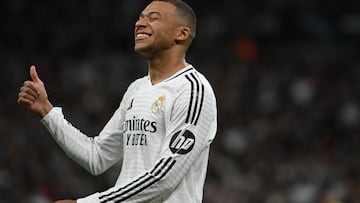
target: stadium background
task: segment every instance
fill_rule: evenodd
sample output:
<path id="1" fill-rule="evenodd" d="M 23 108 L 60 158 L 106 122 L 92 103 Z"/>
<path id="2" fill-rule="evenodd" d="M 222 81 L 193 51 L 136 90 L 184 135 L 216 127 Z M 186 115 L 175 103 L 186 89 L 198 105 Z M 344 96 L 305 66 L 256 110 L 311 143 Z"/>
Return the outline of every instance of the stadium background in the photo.
<path id="1" fill-rule="evenodd" d="M 360 113 L 359 99 L 360 83 L 360 1 L 352 0 L 263 0 L 213 1 L 188 0 L 198 15 L 198 34 L 187 56 L 189 62 L 206 75 L 214 87 L 218 99 L 219 119 L 219 131 L 212 147 L 205 191 L 205 203 L 353 203 L 360 201 L 360 133 L 359 129 Z M 97 134 L 118 105 L 127 85 L 133 80 L 147 73 L 145 60 L 133 52 L 133 25 L 139 13 L 148 2 L 129 0 L 89 0 L 85 1 L 75 0 L 52 1 L 38 0 L 1 0 L 0 6 L 0 202 L 45 203 L 55 199 L 74 198 L 105 189 L 114 184 L 120 165 L 115 166 L 103 175 L 92 177 L 67 157 L 56 144 L 35 116 L 17 105 L 17 93 L 23 81 L 29 78 L 28 71 L 31 64 L 37 65 L 40 76 L 46 85 L 49 96 L 54 105 L 62 106 L 66 116 L 73 124 L 89 135 Z"/>

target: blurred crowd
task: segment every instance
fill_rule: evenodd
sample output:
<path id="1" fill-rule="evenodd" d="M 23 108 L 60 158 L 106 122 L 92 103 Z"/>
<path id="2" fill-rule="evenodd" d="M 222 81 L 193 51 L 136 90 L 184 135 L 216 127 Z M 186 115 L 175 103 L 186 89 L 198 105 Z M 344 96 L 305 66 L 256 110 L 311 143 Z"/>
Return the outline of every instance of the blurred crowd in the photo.
<path id="1" fill-rule="evenodd" d="M 360 1 L 350 0 L 319 1 L 307 0 L 256 0 L 188 1 L 198 15 L 198 29 L 197 36 L 187 55 L 187 60 L 206 76 L 214 87 L 218 103 L 219 126 L 217 136 L 212 145 L 204 194 L 204 203 L 355 203 L 360 201 L 360 45 Z M 39 118 L 19 106 L 16 102 L 18 91 L 23 81 L 29 79 L 29 66 L 35 63 L 39 74 L 46 86 L 50 99 L 54 105 L 62 107 L 67 119 L 89 136 L 94 136 L 100 131 L 117 107 L 127 86 L 135 79 L 147 74 L 145 59 L 133 52 L 133 27 L 139 13 L 149 1 L 119 0 L 56 1 L 34 0 L 1 0 L 0 6 L 0 202 L 47 203 L 59 199 L 81 197 L 107 188 L 113 185 L 120 170 L 121 162 L 100 176 L 93 177 L 67 157 L 40 123 Z"/>

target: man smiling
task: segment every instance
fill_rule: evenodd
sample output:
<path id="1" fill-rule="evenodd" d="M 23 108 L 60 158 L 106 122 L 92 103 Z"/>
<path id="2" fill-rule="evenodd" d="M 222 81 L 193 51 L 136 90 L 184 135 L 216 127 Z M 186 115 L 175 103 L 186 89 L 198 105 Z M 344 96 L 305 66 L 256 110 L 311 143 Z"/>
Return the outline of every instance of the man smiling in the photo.
<path id="1" fill-rule="evenodd" d="M 154 0 L 141 13 L 135 25 L 134 35 L 135 45 L 135 51 L 146 58 L 148 66 L 148 75 L 133 82 L 128 88 L 118 108 L 99 135 L 93 138 L 87 136 L 71 125 L 64 117 L 60 107 L 53 107 L 48 98 L 44 85 L 37 74 L 34 65 L 30 69 L 31 81 L 25 81 L 18 98 L 18 103 L 36 113 L 41 117 L 41 121 L 59 145 L 63 148 L 67 155 L 94 175 L 100 174 L 122 159 L 122 168 L 119 176 L 114 186 L 103 192 L 98 192 L 77 200 L 62 200 L 57 203 L 128 202 L 139 202 L 194 203 L 202 201 L 210 144 L 215 137 L 217 126 L 216 100 L 212 88 L 204 76 L 185 60 L 185 54 L 195 36 L 196 24 L 196 17 L 190 6 L 180 0 Z"/>

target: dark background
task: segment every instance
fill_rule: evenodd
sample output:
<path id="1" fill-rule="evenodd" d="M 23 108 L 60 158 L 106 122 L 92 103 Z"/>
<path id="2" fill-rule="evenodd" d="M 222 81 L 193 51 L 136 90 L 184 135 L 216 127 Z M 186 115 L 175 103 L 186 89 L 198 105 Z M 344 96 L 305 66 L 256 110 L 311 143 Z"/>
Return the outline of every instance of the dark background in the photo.
<path id="1" fill-rule="evenodd" d="M 199 71 L 205 74 L 213 86 L 218 99 L 219 129 L 211 149 L 204 203 L 354 203 L 360 201 L 360 108 L 359 104 L 360 76 L 360 1 L 354 0 L 233 0 L 214 1 L 188 0 L 198 15 L 198 34 L 186 57 Z M 65 115 L 72 123 L 88 135 L 93 136 L 99 132 L 118 106 L 124 92 L 131 81 L 147 74 L 146 61 L 133 52 L 133 26 L 140 12 L 149 1 L 121 0 L 71 0 L 56 1 L 34 0 L 1 0 L 0 8 L 0 202 L 45 203 L 58 199 L 81 197 L 108 188 L 114 184 L 120 169 L 119 164 L 103 175 L 93 177 L 65 155 L 40 123 L 39 118 L 16 104 L 17 94 L 23 81 L 29 79 L 29 66 L 35 63 L 40 77 L 46 85 L 50 99 L 54 105 L 63 107 Z"/>

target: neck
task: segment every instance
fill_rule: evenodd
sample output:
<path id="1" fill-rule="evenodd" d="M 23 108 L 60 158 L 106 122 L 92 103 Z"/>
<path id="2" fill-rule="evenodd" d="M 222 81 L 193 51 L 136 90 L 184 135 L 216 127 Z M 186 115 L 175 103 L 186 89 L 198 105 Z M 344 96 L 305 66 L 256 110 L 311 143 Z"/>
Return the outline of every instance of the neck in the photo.
<path id="1" fill-rule="evenodd" d="M 161 56 L 148 59 L 148 65 L 151 82 L 154 85 L 163 81 L 170 77 L 180 70 L 186 67 L 187 65 L 184 56 L 180 57 L 174 57 L 167 55 L 168 56 L 161 57 Z"/>

